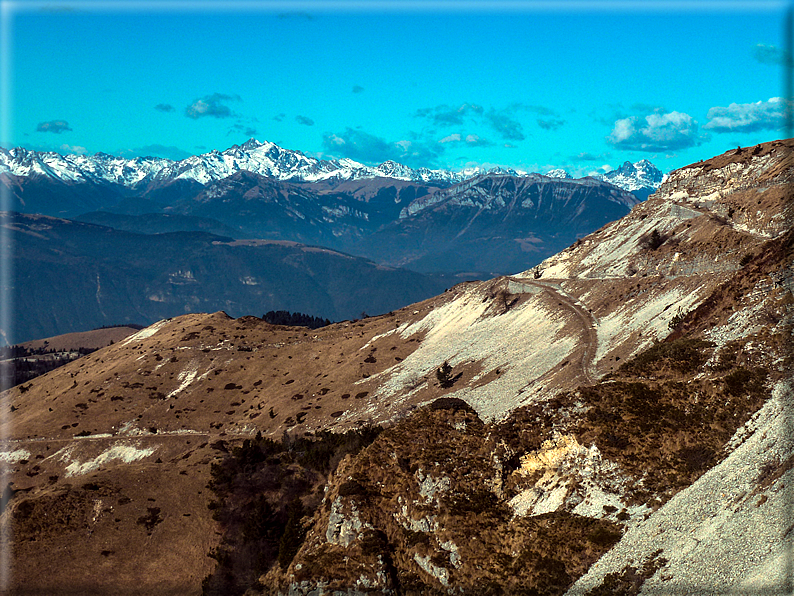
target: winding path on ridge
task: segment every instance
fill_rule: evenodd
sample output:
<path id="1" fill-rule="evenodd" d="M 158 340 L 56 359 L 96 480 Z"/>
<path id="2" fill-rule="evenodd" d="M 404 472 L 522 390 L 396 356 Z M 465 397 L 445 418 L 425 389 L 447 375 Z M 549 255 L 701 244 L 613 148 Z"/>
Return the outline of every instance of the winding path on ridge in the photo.
<path id="1" fill-rule="evenodd" d="M 580 303 L 561 289 L 558 284 L 530 279 L 508 276 L 508 288 L 514 289 L 518 286 L 532 286 L 543 290 L 549 293 L 562 305 L 572 312 L 580 321 L 583 331 L 583 351 L 579 366 L 582 375 L 588 384 L 593 385 L 597 383 L 597 373 L 595 369 L 595 357 L 598 346 L 598 338 L 596 328 L 597 322 L 594 316 Z"/>

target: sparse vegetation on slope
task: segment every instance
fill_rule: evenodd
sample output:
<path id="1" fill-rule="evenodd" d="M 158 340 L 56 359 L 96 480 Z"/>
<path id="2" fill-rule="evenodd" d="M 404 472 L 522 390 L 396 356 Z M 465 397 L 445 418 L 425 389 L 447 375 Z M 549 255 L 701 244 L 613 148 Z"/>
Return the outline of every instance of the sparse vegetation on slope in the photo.
<path id="1" fill-rule="evenodd" d="M 311 330 L 267 324 L 260 318 L 194 314 L 167 320 L 7 393 L 5 429 L 10 439 L 2 456 L 11 472 L 5 523 L 16 524 L 14 581 L 32 593 L 55 594 L 59 585 L 84 594 L 90 582 L 109 592 L 134 576 L 140 593 L 199 593 L 203 577 L 206 593 L 308 595 L 315 590 L 407 594 L 559 594 L 576 582 L 577 594 L 638 593 L 642 590 L 707 591 L 715 577 L 724 592 L 747 592 L 748 582 L 773 576 L 791 531 L 784 488 L 792 486 L 791 444 L 785 437 L 792 399 L 792 233 L 781 231 L 791 190 L 779 181 L 789 175 L 774 160 L 737 162 L 728 158 L 729 170 L 673 172 L 660 192 L 627 216 L 543 264 L 541 280 L 531 270 L 519 276 L 457 286 L 442 296 L 381 316 Z M 343 433 L 371 421 L 387 426 L 377 437 Z M 654 249 L 640 247 L 638 238 L 655 230 L 668 238 Z"/>
<path id="2" fill-rule="evenodd" d="M 212 465 L 210 486 L 216 498 L 209 503 L 213 519 L 219 522 L 223 535 L 220 545 L 213 549 L 210 556 L 217 561 L 216 570 L 203 581 L 203 593 L 207 595 L 234 596 L 258 585 L 258 578 L 274 564 L 287 567 L 303 541 L 305 533 L 303 517 L 312 514 L 321 499 L 327 476 L 345 455 L 355 453 L 373 441 L 380 431 L 379 427 L 370 427 L 338 434 L 327 431 L 306 437 L 291 437 L 286 434 L 280 441 L 264 438 L 260 434 L 229 450 L 222 440 L 216 447 L 227 452 L 221 461 Z"/>
<path id="3" fill-rule="evenodd" d="M 383 432 L 365 451 L 345 462 L 334 476 L 303 544 L 292 564 L 285 570 L 273 569 L 264 579 L 264 593 L 305 592 L 320 582 L 329 590 L 368 587 L 369 591 L 410 595 L 445 594 L 449 585 L 466 594 L 560 594 L 621 536 L 620 528 L 612 522 L 558 511 L 532 517 L 514 517 L 504 494 L 494 483 L 494 426 L 484 424 L 466 403 L 452 398 L 441 398 Z"/>

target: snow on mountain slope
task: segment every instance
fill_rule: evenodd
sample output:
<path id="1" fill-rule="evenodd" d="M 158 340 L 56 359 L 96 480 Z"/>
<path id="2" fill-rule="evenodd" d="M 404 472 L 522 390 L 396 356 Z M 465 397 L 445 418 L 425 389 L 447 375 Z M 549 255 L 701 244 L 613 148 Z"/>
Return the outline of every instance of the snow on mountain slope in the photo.
<path id="1" fill-rule="evenodd" d="M 638 193 L 639 198 L 643 199 L 660 187 L 663 180 L 663 174 L 650 161 L 643 159 L 633 164 L 627 160 L 620 168 L 611 171 L 599 176 L 599 178 L 632 193 Z"/>
<path id="2" fill-rule="evenodd" d="M 131 188 L 139 188 L 151 183 L 161 184 L 173 180 L 193 180 L 204 184 L 230 176 L 239 171 L 244 170 L 286 181 L 356 180 L 383 177 L 416 182 L 454 184 L 480 175 L 499 174 L 521 177 L 533 175 L 527 172 L 501 167 L 490 168 L 470 167 L 457 172 L 443 169 L 413 168 L 389 160 L 373 168 L 347 158 L 327 160 L 316 159 L 300 152 L 286 149 L 268 141 L 260 142 L 253 138 L 241 145 L 235 145 L 221 152 L 216 150 L 179 161 L 152 157 L 126 159 L 101 153 L 92 156 L 31 151 L 21 148 L 7 150 L 0 148 L 0 173 L 23 177 L 37 175 L 70 182 L 87 182 L 116 184 Z M 641 188 L 644 180 L 653 178 L 653 172 L 658 172 L 651 163 L 644 160 L 632 166 L 627 162 L 614 179 L 603 178 L 624 189 Z M 550 175 L 571 178 L 562 170 L 555 170 Z"/>
<path id="3" fill-rule="evenodd" d="M 180 179 L 190 179 L 204 184 L 227 177 L 239 171 L 244 170 L 281 180 L 297 181 L 346 180 L 387 177 L 403 180 L 431 182 L 455 182 L 463 179 L 464 174 L 423 168 L 418 171 L 390 160 L 373 168 L 349 159 L 321 160 L 306 156 L 302 152 L 285 149 L 273 143 L 251 139 L 240 146 L 235 145 L 222 152 L 216 150 L 179 161 L 149 157 L 129 160 L 100 153 L 91 156 L 36 152 L 20 148 L 8 150 L 0 149 L 0 174 L 19 176 L 41 175 L 64 181 L 95 182 L 107 182 L 135 188 L 151 182 L 163 182 Z"/>
<path id="4" fill-rule="evenodd" d="M 37 152 L 19 148 L 8 150 L 0 148 L 0 174 L 9 174 L 22 177 L 35 176 L 42 176 L 68 182 L 110 182 L 127 186 L 135 186 L 150 180 L 172 161 L 158 158 L 137 158 L 128 160 L 101 153 L 89 157 L 81 155 L 63 155 L 53 152 Z"/>

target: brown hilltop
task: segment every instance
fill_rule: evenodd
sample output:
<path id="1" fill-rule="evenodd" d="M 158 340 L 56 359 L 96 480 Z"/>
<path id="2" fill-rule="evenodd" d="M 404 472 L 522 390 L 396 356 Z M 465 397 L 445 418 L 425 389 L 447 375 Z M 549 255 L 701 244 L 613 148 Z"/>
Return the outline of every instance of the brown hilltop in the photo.
<path id="1" fill-rule="evenodd" d="M 81 348 L 88 349 L 98 349 L 122 340 L 139 330 L 140 327 L 117 326 L 65 334 L 21 343 L 20 346 L 31 350 L 44 349 L 59 351 L 77 350 Z"/>
<path id="2" fill-rule="evenodd" d="M 785 171 L 791 173 L 791 169 L 794 164 L 794 139 L 784 139 L 759 144 L 751 147 L 739 148 L 728 151 L 718 156 L 682 167 L 679 171 L 691 168 L 699 168 L 704 171 L 719 170 L 731 165 L 748 165 L 753 161 L 760 158 L 775 157 L 780 158 L 778 163 L 761 177 L 761 181 L 772 178 Z"/>
<path id="3" fill-rule="evenodd" d="M 14 583 L 31 593 L 52 594 L 67 590 L 85 594 L 194 593 L 215 564 L 207 555 L 217 540 L 208 505 L 214 496 L 207 488 L 209 465 L 227 450 L 223 443 L 260 432 L 278 437 L 286 430 L 300 434 L 331 426 L 338 428 L 360 425 L 372 417 L 369 378 L 409 355 L 419 343 L 415 337 L 404 341 L 394 336 L 370 342 L 373 337 L 421 316 L 444 297 L 379 317 L 340 323 L 316 330 L 271 325 L 255 317 L 231 318 L 224 313 L 188 315 L 165 321 L 10 391 L 0 432 L 11 440 L 6 442 L 16 502 L 26 498 L 15 527 Z M 445 390 L 429 385 L 416 400 L 432 398 Z M 40 564 L 58 570 L 44 576 L 37 572 Z"/>
<path id="4" fill-rule="evenodd" d="M 23 386 L 8 432 L 26 431 L 26 438 L 53 437 L 66 439 L 81 431 L 130 436 L 156 429 L 158 433 L 192 432 L 250 434 L 252 429 L 275 435 L 301 418 L 300 431 L 323 428 L 339 417 L 337 410 L 359 412 L 359 417 L 347 416 L 353 425 L 363 420 L 362 399 L 367 393 L 367 378 L 410 354 L 417 341 L 377 340 L 362 351 L 371 338 L 431 307 L 429 301 L 385 316 L 335 324 L 315 331 L 299 327 L 274 326 L 255 317 L 231 318 L 224 313 L 186 315 L 158 323 L 114 345 Z M 63 418 L 67 412 L 76 412 L 74 420 Z"/>

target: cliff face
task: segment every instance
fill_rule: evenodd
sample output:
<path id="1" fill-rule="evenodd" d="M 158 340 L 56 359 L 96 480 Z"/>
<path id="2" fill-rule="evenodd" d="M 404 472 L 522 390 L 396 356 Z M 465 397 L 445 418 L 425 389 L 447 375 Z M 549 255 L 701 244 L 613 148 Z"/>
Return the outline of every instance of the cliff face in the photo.
<path id="1" fill-rule="evenodd" d="M 383 227 L 357 245 L 360 252 L 387 264 L 406 266 L 418 271 L 434 272 L 454 268 L 461 271 L 493 271 L 502 273 L 519 271 L 568 245 L 583 235 L 625 215 L 639 200 L 632 194 L 600 180 L 589 178 L 573 180 L 534 175 L 520 178 L 506 175 L 489 175 L 477 177 L 452 187 L 418 198 L 401 210 L 399 219 Z"/>

